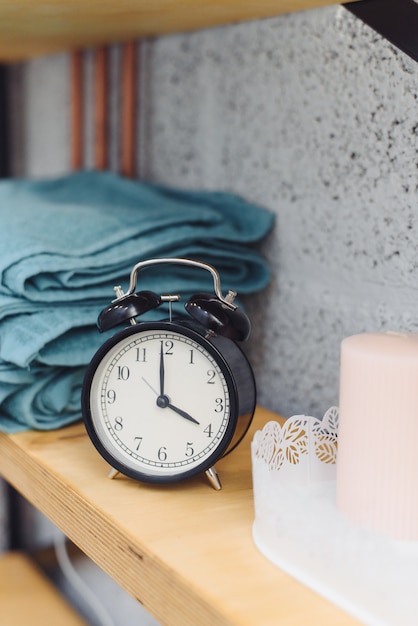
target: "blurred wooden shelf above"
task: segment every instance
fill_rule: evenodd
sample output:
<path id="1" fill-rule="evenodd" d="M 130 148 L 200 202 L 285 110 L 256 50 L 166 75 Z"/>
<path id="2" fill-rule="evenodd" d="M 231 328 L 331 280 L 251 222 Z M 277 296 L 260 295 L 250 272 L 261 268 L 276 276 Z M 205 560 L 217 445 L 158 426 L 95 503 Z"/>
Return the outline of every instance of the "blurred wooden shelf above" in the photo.
<path id="1" fill-rule="evenodd" d="M 231 23 L 269 17 L 281 14 L 335 4 L 333 0 L 118 0 L 0 0 L 0 62 L 11 62 L 24 60 L 34 56 L 83 47 L 90 47 L 177 32 L 194 30 Z"/>

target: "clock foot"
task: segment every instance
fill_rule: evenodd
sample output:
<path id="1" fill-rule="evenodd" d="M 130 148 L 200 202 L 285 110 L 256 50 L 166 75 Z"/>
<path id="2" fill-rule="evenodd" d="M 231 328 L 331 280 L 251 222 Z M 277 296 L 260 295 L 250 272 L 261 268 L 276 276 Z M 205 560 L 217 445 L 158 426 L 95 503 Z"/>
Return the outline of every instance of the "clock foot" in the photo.
<path id="1" fill-rule="evenodd" d="M 116 478 L 119 474 L 120 472 L 117 470 L 113 468 L 112 468 L 108 474 L 108 478 L 111 479 L 112 479 Z"/>
<path id="2" fill-rule="evenodd" d="M 220 490 L 222 489 L 222 485 L 215 467 L 210 467 L 205 473 L 212 487 L 216 490 Z"/>

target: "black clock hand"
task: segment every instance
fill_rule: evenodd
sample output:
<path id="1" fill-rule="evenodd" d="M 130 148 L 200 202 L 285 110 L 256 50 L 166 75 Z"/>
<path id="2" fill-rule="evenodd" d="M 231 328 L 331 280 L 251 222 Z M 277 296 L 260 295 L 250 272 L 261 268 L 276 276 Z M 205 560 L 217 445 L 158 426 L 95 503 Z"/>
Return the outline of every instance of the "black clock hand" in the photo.
<path id="1" fill-rule="evenodd" d="M 170 399 L 165 395 L 159 395 L 157 392 L 143 376 L 142 379 L 153 392 L 158 396 L 156 402 L 157 406 L 161 408 L 170 408 L 170 409 L 186 419 L 200 425 L 200 423 L 186 412 L 171 404 Z"/>
<path id="2" fill-rule="evenodd" d="M 167 408 L 171 408 L 170 409 L 186 419 L 187 419 L 192 422 L 199 425 L 200 423 L 186 412 L 176 407 L 170 403 L 167 406 Z"/>
<path id="3" fill-rule="evenodd" d="M 165 379 L 164 358 L 163 343 L 161 340 L 160 364 L 160 369 L 159 373 L 160 377 L 160 396 L 164 396 L 164 383 Z"/>
<path id="4" fill-rule="evenodd" d="M 170 399 L 165 395 L 160 395 L 157 397 L 156 404 L 161 408 L 168 408 L 170 409 L 184 418 L 190 421 L 199 425 L 200 423 L 186 412 L 179 408 L 171 404 Z"/>

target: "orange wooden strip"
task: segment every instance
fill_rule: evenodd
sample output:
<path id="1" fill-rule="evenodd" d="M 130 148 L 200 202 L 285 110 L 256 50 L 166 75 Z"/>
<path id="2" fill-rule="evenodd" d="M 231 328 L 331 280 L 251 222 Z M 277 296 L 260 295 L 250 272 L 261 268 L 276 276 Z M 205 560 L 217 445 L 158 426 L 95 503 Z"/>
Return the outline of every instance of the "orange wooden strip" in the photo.
<path id="1" fill-rule="evenodd" d="M 76 170 L 81 168 L 83 164 L 83 54 L 81 50 L 75 50 L 71 56 L 71 136 L 70 140 L 71 152 L 71 165 L 72 169 Z"/>
<path id="2" fill-rule="evenodd" d="M 121 173 L 125 176 L 132 177 L 135 175 L 136 156 L 136 118 L 137 114 L 136 107 L 136 101 L 137 67 L 136 59 L 137 47 L 135 42 L 130 42 L 123 45 L 122 68 L 122 95 L 121 118 Z"/>
<path id="3" fill-rule="evenodd" d="M 108 149 L 107 145 L 108 125 L 108 114 L 107 99 L 108 81 L 107 58 L 108 56 L 106 47 L 100 47 L 95 51 L 94 94 L 94 131 L 95 153 L 94 158 L 96 169 L 106 169 L 108 166 Z"/>

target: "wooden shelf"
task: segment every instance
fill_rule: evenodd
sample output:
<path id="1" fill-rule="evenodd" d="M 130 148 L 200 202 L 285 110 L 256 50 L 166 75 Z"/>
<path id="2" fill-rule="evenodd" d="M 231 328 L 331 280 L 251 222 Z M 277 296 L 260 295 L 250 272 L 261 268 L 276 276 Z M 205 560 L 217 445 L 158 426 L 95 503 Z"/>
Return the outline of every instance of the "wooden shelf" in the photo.
<path id="1" fill-rule="evenodd" d="M 278 569 L 264 558 L 254 546 L 251 532 L 254 514 L 251 474 L 250 445 L 254 432 L 276 416 L 258 408 L 251 430 L 237 450 L 217 465 L 223 484 L 223 490 L 218 492 L 209 487 L 204 476 L 173 486 L 144 485 L 124 477 L 111 480 L 107 478 L 109 467 L 94 449 L 81 424 L 46 433 L 28 432 L 7 436 L 0 433 L 0 474 L 63 530 L 86 554 L 109 574 L 163 624 L 171 626 L 287 626 L 307 623 L 311 626 L 354 626 L 358 622 Z"/>
<path id="2" fill-rule="evenodd" d="M 84 621 L 67 603 L 56 591 L 53 585 L 40 571 L 27 556 L 19 553 L 14 552 L 5 554 L 0 557 L 0 591 L 1 623 L 8 626 L 25 626 L 29 624 L 33 626 L 87 626 Z"/>
<path id="3" fill-rule="evenodd" d="M 187 31 L 234 22 L 256 19 L 337 3 L 334 0 L 165 0 L 0 0 L 0 61 L 6 62 L 23 60 L 33 56 L 82 47 L 95 46 L 106 43 L 118 42 L 181 31 Z"/>

